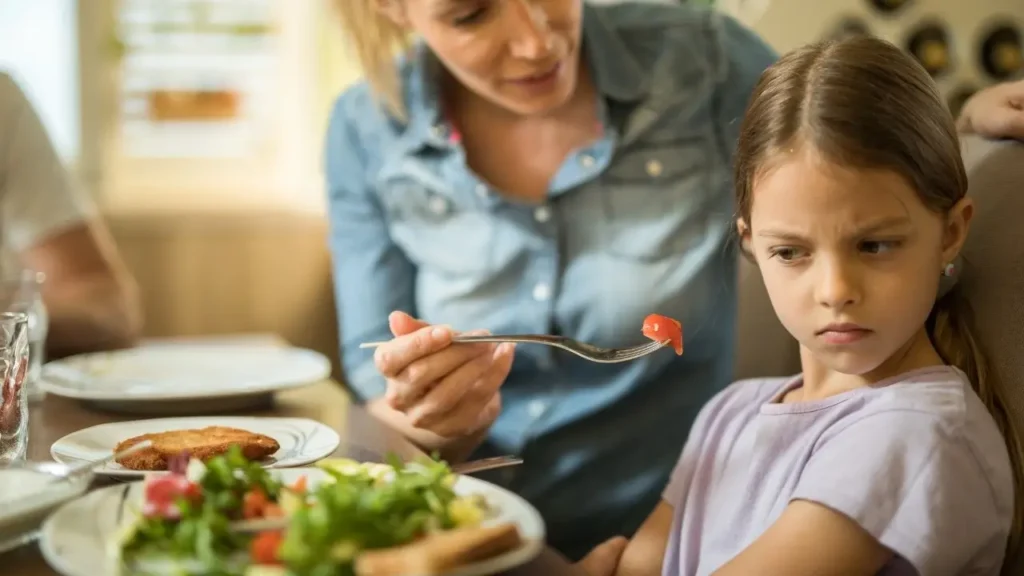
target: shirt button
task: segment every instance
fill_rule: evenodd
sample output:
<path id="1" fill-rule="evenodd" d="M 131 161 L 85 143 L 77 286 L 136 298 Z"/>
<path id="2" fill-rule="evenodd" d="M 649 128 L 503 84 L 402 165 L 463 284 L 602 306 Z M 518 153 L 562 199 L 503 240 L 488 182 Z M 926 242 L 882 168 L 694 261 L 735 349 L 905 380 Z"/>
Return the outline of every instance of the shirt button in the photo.
<path id="1" fill-rule="evenodd" d="M 646 170 L 649 175 L 653 177 L 657 177 L 661 175 L 663 171 L 663 165 L 657 160 L 653 159 L 646 162 Z"/>
<path id="2" fill-rule="evenodd" d="M 549 299 L 551 295 L 551 291 L 548 285 L 543 283 L 540 283 L 534 286 L 533 293 L 533 298 L 538 301 L 545 301 Z"/>
<path id="3" fill-rule="evenodd" d="M 487 187 L 483 184 L 478 184 L 475 188 L 475 192 L 479 197 L 483 198 L 487 197 L 489 191 Z"/>
<path id="4" fill-rule="evenodd" d="M 535 400 L 530 402 L 527 409 L 530 417 L 534 419 L 541 417 L 547 408 L 546 402 L 539 400 Z"/>
<path id="5" fill-rule="evenodd" d="M 535 209 L 534 214 L 534 219 L 539 223 L 544 223 L 550 220 L 551 214 L 550 209 L 544 206 L 542 206 Z"/>
<path id="6" fill-rule="evenodd" d="M 435 137 L 443 139 L 447 137 L 447 128 L 443 125 L 439 124 L 432 127 L 432 133 Z"/>
<path id="7" fill-rule="evenodd" d="M 592 155 L 588 154 L 583 154 L 579 160 L 580 164 L 585 168 L 591 168 L 595 163 L 595 159 Z"/>
<path id="8" fill-rule="evenodd" d="M 429 207 L 432 212 L 437 215 L 443 215 L 447 213 L 448 209 L 448 202 L 443 198 L 438 196 L 434 196 L 429 202 Z"/>

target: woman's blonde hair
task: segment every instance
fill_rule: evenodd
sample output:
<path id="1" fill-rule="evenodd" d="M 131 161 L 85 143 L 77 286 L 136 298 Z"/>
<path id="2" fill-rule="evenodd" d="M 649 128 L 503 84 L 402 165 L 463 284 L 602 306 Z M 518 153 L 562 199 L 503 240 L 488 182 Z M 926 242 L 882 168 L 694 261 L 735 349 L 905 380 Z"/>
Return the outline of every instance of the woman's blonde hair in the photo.
<path id="1" fill-rule="evenodd" d="M 773 156 L 804 141 L 832 160 L 848 166 L 890 169 L 902 175 L 915 189 L 922 202 L 934 212 L 945 214 L 966 196 L 968 183 L 953 118 L 924 68 L 892 44 L 867 36 L 841 41 L 813 44 L 789 53 L 762 75 L 748 106 L 739 137 L 735 175 L 738 208 L 744 221 L 750 222 L 754 180 L 769 166 Z M 1012 554 L 1024 528 L 1024 452 L 1021 437 L 1008 413 L 1002 392 L 972 331 L 972 316 L 969 304 L 957 286 L 950 291 L 937 300 L 926 323 L 927 333 L 943 361 L 962 370 L 994 419 L 1005 440 L 1013 470 L 1015 494 L 1015 510 L 1008 547 Z"/>
<path id="2" fill-rule="evenodd" d="M 375 94 L 390 113 L 400 120 L 406 120 L 406 112 L 400 79 L 395 61 L 396 55 L 401 51 L 407 51 L 411 44 L 408 32 L 381 12 L 376 4 L 377 0 L 335 0 L 334 7 L 340 16 L 342 28 L 356 52 L 360 65 L 368 83 Z"/>

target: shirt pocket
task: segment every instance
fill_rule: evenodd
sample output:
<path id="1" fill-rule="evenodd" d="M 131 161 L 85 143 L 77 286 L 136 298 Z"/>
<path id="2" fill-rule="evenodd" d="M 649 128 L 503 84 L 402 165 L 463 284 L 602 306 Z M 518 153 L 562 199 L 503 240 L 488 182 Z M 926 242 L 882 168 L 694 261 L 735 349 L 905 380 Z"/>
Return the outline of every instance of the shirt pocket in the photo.
<path id="1" fill-rule="evenodd" d="M 388 185 L 381 195 L 388 219 L 391 236 L 416 266 L 437 275 L 455 277 L 477 275 L 493 271 L 496 227 L 493 217 L 484 207 L 460 201 L 451 195 L 438 192 L 416 182 L 399 182 Z"/>
<path id="2" fill-rule="evenodd" d="M 604 207 L 607 249 L 610 255 L 640 261 L 658 261 L 682 256 L 706 235 L 715 192 L 711 174 L 715 157 L 709 140 L 697 136 L 650 143 L 624 151 L 614 160 L 603 179 Z"/>

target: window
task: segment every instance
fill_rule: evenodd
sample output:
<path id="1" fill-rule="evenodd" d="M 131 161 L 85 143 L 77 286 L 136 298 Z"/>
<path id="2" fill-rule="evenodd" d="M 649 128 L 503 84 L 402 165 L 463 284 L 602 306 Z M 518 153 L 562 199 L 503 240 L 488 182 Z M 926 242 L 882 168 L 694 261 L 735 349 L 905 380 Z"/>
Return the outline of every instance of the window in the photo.
<path id="1" fill-rule="evenodd" d="M 0 67 L 12 76 L 26 93 L 42 120 L 60 156 L 68 162 L 77 162 L 81 144 L 79 108 L 80 98 L 78 67 L 77 21 L 76 0 L 2 0 L 0 4 Z"/>

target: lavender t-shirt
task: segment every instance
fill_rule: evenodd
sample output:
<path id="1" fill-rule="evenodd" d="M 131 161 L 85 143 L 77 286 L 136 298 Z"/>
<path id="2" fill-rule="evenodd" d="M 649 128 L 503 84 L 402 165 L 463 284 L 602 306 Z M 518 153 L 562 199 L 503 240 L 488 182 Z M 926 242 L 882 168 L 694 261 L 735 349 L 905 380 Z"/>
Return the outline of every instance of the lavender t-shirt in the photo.
<path id="1" fill-rule="evenodd" d="M 785 393 L 801 385 L 801 378 L 739 381 L 720 393 L 701 410 L 663 497 L 674 509 L 674 521 L 663 566 L 663 576 L 695 576 L 711 574 L 746 548 L 775 522 L 789 502 L 798 499 L 816 502 L 847 515 L 897 555 L 879 575 L 998 575 L 1012 519 L 1013 485 L 1008 453 L 995 423 L 962 373 L 952 367 L 934 367 L 910 372 L 868 388 L 851 391 L 818 401 L 784 404 L 777 402 Z"/>

